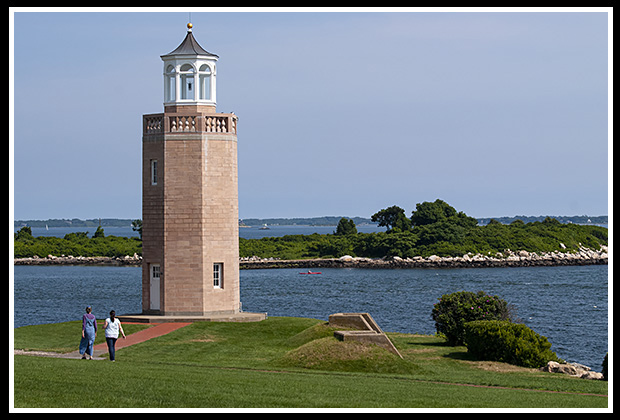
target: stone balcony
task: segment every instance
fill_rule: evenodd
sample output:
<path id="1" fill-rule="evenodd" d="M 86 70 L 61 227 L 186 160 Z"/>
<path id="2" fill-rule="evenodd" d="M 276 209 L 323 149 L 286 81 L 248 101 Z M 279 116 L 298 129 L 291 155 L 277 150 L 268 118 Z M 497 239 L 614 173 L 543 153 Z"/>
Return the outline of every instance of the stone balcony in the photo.
<path id="1" fill-rule="evenodd" d="M 233 113 L 206 114 L 200 113 L 180 113 L 170 114 L 161 113 L 157 114 L 149 114 L 143 115 L 143 135 L 167 134 L 182 133 L 211 133 L 236 134 L 238 117 Z"/>

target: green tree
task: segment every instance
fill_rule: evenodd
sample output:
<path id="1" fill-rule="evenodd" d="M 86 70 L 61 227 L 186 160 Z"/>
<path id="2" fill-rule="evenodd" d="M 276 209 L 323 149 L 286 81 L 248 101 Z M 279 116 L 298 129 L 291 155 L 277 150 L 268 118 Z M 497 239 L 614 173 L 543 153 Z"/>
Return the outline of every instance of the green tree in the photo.
<path id="1" fill-rule="evenodd" d="M 32 231 L 30 227 L 28 226 L 23 226 L 15 235 L 15 239 L 24 241 L 25 240 L 30 240 L 34 239 L 32 235 Z"/>
<path id="2" fill-rule="evenodd" d="M 341 236 L 345 235 L 358 234 L 357 229 L 355 224 L 353 220 L 345 218 L 341 218 L 336 229 L 335 234 Z"/>
<path id="3" fill-rule="evenodd" d="M 416 204 L 416 209 L 412 213 L 411 221 L 413 226 L 421 226 L 436 223 L 457 216 L 457 210 L 442 200 L 438 199 L 433 202 L 425 202 Z"/>
<path id="4" fill-rule="evenodd" d="M 88 242 L 88 232 L 73 232 L 66 234 L 64 237 L 65 240 L 75 242 L 80 242 L 85 243 L 83 242 Z"/>
<path id="5" fill-rule="evenodd" d="M 444 294 L 434 306 L 431 314 L 436 326 L 437 332 L 444 335 L 450 345 L 462 345 L 464 342 L 464 324 L 471 321 L 484 320 L 511 320 L 510 311 L 507 302 L 497 296 L 491 296 L 481 291 L 477 293 L 466 291 L 462 291 L 449 294 Z"/>
<path id="6" fill-rule="evenodd" d="M 440 242 L 448 242 L 454 244 L 458 244 L 462 242 L 468 230 L 456 223 L 451 223 L 448 219 L 428 225 L 424 225 L 417 228 L 416 231 L 419 236 L 419 245 L 428 245 Z"/>
<path id="7" fill-rule="evenodd" d="M 139 238 L 142 239 L 142 221 L 141 219 L 137 219 L 132 221 L 132 229 L 133 231 L 137 231 L 139 235 Z"/>
<path id="8" fill-rule="evenodd" d="M 103 228 L 100 226 L 98 226 L 96 231 L 95 232 L 93 236 L 93 238 L 103 238 L 105 237 Z"/>
<path id="9" fill-rule="evenodd" d="M 449 224 L 456 225 L 469 229 L 477 226 L 477 221 L 475 218 L 468 216 L 463 212 L 457 212 L 456 209 L 441 199 L 438 199 L 433 202 L 425 202 L 416 204 L 416 209 L 412 213 L 411 222 L 414 227 L 430 225 L 441 222 L 446 222 Z"/>
<path id="10" fill-rule="evenodd" d="M 549 217 L 546 217 L 543 221 L 542 223 L 549 226 L 560 226 L 561 224 L 557 219 Z"/>
<path id="11" fill-rule="evenodd" d="M 383 209 L 371 216 L 371 220 L 374 222 L 378 222 L 378 226 L 387 227 L 388 232 L 404 232 L 410 230 L 411 221 L 406 217 L 404 209 L 394 205 L 385 209 Z"/>
<path id="12" fill-rule="evenodd" d="M 470 353 L 479 360 L 492 360 L 530 368 L 539 368 L 551 361 L 562 362 L 551 349 L 551 345 L 547 338 L 538 334 L 524 324 L 513 323 L 509 321 L 487 320 L 470 321 L 464 324 L 464 341 Z"/>

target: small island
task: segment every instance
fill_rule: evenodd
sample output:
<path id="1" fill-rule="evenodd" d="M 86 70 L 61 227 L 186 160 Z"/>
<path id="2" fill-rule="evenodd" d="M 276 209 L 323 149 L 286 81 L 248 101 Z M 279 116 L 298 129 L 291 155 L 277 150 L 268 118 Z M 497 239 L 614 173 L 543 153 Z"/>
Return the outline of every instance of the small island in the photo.
<path id="1" fill-rule="evenodd" d="M 608 228 L 589 224 L 561 223 L 555 218 L 547 217 L 543 220 L 526 223 L 517 219 L 508 224 L 501 223 L 493 219 L 481 226 L 476 219 L 458 211 L 440 199 L 433 202 L 418 203 L 408 218 L 404 209 L 394 206 L 383 209 L 372 215 L 371 221 L 386 228 L 386 232 L 358 233 L 354 220 L 342 217 L 333 234 L 290 235 L 257 239 L 239 238 L 240 267 L 245 269 L 268 268 L 319 268 L 342 267 L 379 268 L 434 268 L 543 266 L 608 264 Z M 100 225 L 91 238 L 85 232 L 69 233 L 64 238 L 52 237 L 33 237 L 30 227 L 23 227 L 14 235 L 14 265 L 126 265 L 141 266 L 141 237 L 129 237 L 106 236 Z M 139 232 L 140 221 L 134 221 L 135 230 Z"/>

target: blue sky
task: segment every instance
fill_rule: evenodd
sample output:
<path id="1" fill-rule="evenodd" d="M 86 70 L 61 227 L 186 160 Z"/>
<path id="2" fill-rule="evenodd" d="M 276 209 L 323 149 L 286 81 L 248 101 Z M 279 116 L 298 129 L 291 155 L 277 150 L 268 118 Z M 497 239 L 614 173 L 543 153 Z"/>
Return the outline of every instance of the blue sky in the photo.
<path id="1" fill-rule="evenodd" d="M 580 12 L 431 12 L 409 9 L 405 12 L 265 12 L 192 10 L 193 34 L 204 49 L 218 55 L 217 110 L 239 115 L 238 140 L 240 218 L 339 216 L 369 216 L 382 208 L 397 204 L 410 214 L 416 203 L 441 199 L 472 216 L 608 214 L 608 124 L 608 9 L 586 9 Z M 141 114 L 163 112 L 162 54 L 172 51 L 185 37 L 188 11 L 138 9 L 134 12 L 37 11 L 33 9 L 13 9 L 12 60 L 13 93 L 12 170 L 14 219 L 82 218 L 141 218 Z"/>

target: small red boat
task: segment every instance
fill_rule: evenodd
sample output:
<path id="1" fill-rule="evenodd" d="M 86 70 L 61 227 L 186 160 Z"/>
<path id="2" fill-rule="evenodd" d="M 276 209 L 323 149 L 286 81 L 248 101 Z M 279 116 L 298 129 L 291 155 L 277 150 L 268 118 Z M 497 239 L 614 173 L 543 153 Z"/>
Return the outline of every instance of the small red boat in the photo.
<path id="1" fill-rule="evenodd" d="M 310 271 L 306 272 L 301 272 L 298 274 L 323 274 L 320 272 L 315 272 Z"/>

